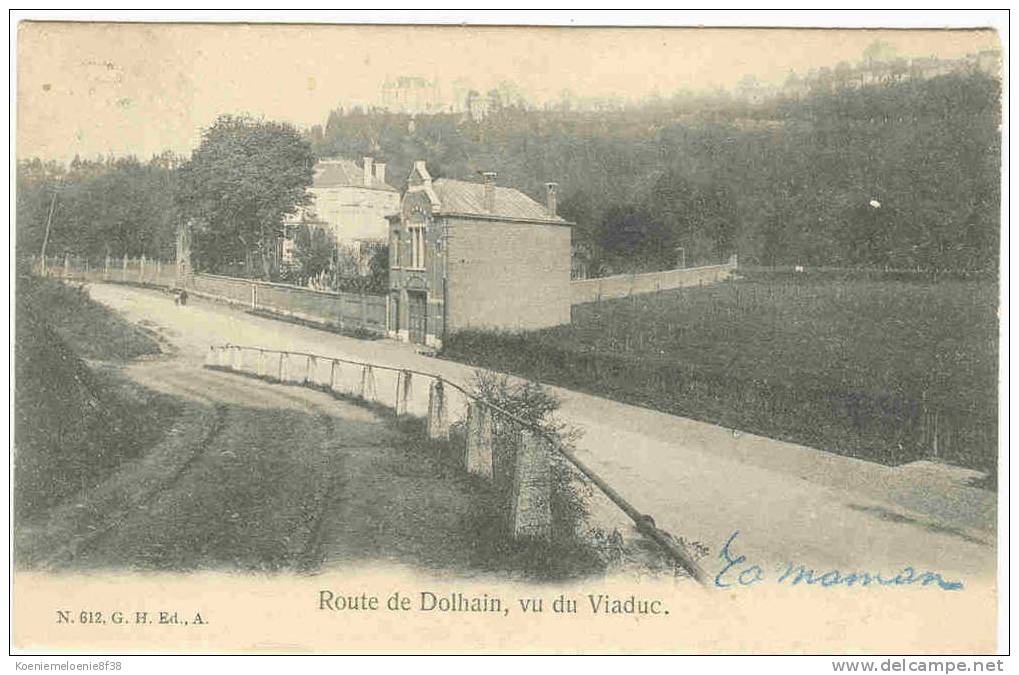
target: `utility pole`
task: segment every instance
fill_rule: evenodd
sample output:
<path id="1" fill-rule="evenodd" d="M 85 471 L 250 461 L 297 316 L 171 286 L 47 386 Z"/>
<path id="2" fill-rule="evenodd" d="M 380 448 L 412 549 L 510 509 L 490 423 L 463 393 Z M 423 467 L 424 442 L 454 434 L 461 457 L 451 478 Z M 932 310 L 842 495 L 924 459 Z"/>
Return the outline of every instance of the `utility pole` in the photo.
<path id="1" fill-rule="evenodd" d="M 45 232 L 41 250 L 41 272 L 44 277 L 46 273 L 46 253 L 51 227 L 52 218 L 54 211 L 58 189 L 55 185 L 47 219 Z"/>

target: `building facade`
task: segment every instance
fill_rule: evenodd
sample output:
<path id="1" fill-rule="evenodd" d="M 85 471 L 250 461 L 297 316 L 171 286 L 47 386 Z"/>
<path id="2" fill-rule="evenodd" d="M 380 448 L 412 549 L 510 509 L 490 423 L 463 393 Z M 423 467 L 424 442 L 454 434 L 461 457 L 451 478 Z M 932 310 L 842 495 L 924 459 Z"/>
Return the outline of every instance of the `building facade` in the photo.
<path id="1" fill-rule="evenodd" d="M 417 161 L 410 175 L 398 215 L 390 217 L 390 298 L 387 324 L 389 336 L 439 348 L 445 335 L 468 329 L 521 331 L 570 323 L 571 224 L 556 214 L 556 183 L 548 183 L 544 206 L 515 189 L 495 186 L 496 173 L 484 173 L 482 183 L 431 178 L 423 161 Z"/>
<path id="2" fill-rule="evenodd" d="M 355 246 L 360 242 L 385 242 L 388 235 L 388 216 L 398 212 L 400 208 L 400 193 L 386 182 L 386 164 L 365 156 L 360 167 L 353 160 L 340 158 L 323 159 L 316 163 L 313 182 L 308 191 L 315 197 L 313 204 L 287 220 L 287 224 L 314 223 L 326 229 L 338 246 Z"/>

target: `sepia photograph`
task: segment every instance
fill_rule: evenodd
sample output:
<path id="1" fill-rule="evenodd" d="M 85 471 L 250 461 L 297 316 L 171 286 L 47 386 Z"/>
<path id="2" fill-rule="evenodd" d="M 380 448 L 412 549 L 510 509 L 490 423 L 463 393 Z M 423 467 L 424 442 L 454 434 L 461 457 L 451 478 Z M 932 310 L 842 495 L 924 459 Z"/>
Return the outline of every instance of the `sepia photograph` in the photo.
<path id="1" fill-rule="evenodd" d="M 11 648 L 13 654 L 404 654 L 989 655 L 968 669 L 993 671 L 1002 643 L 999 566 L 1007 554 L 1007 414 L 1003 236 L 1003 130 L 1007 134 L 1007 34 L 983 22 L 934 29 L 916 13 L 888 28 L 833 27 L 820 25 L 700 27 L 677 14 L 670 25 L 505 25 L 321 21 L 237 22 L 13 19 L 11 191 Z"/>

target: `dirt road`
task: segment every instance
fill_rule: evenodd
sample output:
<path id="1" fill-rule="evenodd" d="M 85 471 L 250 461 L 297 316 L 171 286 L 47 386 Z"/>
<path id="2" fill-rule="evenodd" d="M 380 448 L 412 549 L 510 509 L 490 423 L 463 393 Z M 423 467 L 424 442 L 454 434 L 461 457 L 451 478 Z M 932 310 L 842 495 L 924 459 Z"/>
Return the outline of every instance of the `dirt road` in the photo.
<path id="1" fill-rule="evenodd" d="M 236 375 L 205 370 L 185 359 L 171 358 L 133 364 L 125 374 L 143 386 L 184 400 L 183 412 L 164 440 L 138 459 L 126 463 L 100 485 L 56 508 L 44 521 L 18 532 L 18 560 L 25 566 L 53 569 L 228 570 L 312 572 L 338 564 L 372 561 L 430 569 L 498 569 L 500 562 L 476 546 L 470 526 L 486 508 L 485 495 L 415 444 L 418 437 L 398 428 L 392 419 L 317 392 L 256 381 Z"/>
<path id="2" fill-rule="evenodd" d="M 888 467 L 751 435 L 553 387 L 563 400 L 562 418 L 585 431 L 578 453 L 617 488 L 670 532 L 709 546 L 712 558 L 705 562 L 710 574 L 721 568 L 717 555 L 731 532 L 740 531 L 740 554 L 775 569 L 791 562 L 821 569 L 896 571 L 908 566 L 990 581 L 995 571 L 996 494 L 969 485 L 970 473 L 949 466 L 918 463 L 901 467 Z M 409 346 L 389 341 L 362 341 L 251 315 L 240 310 L 197 299 L 186 308 L 176 307 L 165 293 L 98 284 L 91 287 L 92 296 L 132 320 L 158 328 L 180 352 L 180 362 L 198 366 L 210 344 L 232 343 L 310 352 L 420 369 L 462 382 L 474 371 L 469 367 L 416 354 Z M 627 528 L 627 520 L 604 503 L 598 503 L 594 515 L 603 526 Z"/>

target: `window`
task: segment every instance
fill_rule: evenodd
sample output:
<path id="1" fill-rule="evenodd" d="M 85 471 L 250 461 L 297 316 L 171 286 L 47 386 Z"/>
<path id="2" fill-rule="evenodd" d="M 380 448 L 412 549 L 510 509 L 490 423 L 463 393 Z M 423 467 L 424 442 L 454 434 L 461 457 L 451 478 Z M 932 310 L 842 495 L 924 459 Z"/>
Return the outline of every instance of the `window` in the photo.
<path id="1" fill-rule="evenodd" d="M 411 260 L 410 267 L 421 269 L 425 268 L 425 257 L 426 227 L 418 225 L 412 225 L 409 229 L 411 241 Z"/>

